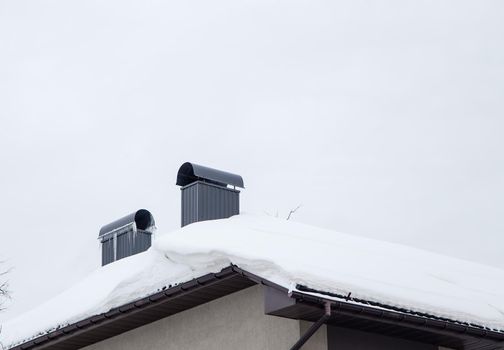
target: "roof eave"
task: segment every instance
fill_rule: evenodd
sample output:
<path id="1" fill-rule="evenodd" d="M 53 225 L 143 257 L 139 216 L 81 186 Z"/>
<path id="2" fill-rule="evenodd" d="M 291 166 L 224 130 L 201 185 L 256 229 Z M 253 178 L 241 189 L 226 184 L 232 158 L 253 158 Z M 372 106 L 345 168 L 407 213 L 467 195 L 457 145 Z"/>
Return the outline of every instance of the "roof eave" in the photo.
<path id="1" fill-rule="evenodd" d="M 504 341 L 504 333 L 461 324 L 457 322 L 424 317 L 353 303 L 326 298 L 299 291 L 290 292 L 285 288 L 261 277 L 234 266 L 230 266 L 217 273 L 211 273 L 184 283 L 165 289 L 146 297 L 126 304 L 99 315 L 93 316 L 12 347 L 10 350 L 49 349 L 58 344 L 58 349 L 77 349 L 100 341 L 149 323 L 249 287 L 255 284 L 260 284 L 278 291 L 283 295 L 296 301 L 291 305 L 299 309 L 290 309 L 288 313 L 276 312 L 276 316 L 300 319 L 309 321 L 323 311 L 323 306 L 327 301 L 331 302 L 336 315 L 343 315 L 355 320 L 363 320 L 432 333 L 463 340 L 468 344 L 474 344 L 466 349 L 480 349 L 494 343 L 497 349 Z M 310 310 L 303 318 L 300 310 Z M 143 317 L 134 320 L 137 313 Z M 92 331 L 99 328 L 99 332 Z M 477 346 L 480 342 L 482 347 Z"/>

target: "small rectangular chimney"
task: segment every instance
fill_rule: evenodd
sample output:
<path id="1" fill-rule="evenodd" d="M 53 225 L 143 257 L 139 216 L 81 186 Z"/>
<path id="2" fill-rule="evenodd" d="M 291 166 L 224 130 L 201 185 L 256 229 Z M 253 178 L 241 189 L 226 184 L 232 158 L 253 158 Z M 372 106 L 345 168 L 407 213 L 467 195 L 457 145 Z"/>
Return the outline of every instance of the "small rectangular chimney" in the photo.
<path id="1" fill-rule="evenodd" d="M 181 227 L 185 226 L 194 222 L 209 220 L 228 218 L 239 213 L 239 197 L 240 191 L 236 187 L 244 188 L 243 180 L 241 176 L 187 162 L 180 167 L 177 177 L 177 185 L 181 186 L 181 195 L 182 199 L 181 212 Z"/>
<path id="2" fill-rule="evenodd" d="M 99 239 L 102 246 L 102 266 L 123 258 L 145 251 L 151 246 L 151 236 L 155 227 L 155 222 L 153 217 L 149 210 L 141 209 L 137 211 L 111 223 L 102 227 L 99 233 Z"/>

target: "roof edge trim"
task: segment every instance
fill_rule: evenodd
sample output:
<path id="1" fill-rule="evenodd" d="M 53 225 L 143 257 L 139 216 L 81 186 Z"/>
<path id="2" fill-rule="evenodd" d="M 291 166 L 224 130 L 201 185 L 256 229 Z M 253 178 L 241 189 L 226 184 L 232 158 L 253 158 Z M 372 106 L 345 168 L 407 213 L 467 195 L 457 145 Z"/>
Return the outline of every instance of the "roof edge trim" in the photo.
<path id="1" fill-rule="evenodd" d="M 329 301 L 337 312 L 346 313 L 360 317 L 368 317 L 398 324 L 403 324 L 413 327 L 422 327 L 437 332 L 447 332 L 452 335 L 463 334 L 479 338 L 488 339 L 498 344 L 504 343 L 504 332 L 497 331 L 449 320 L 440 319 L 430 315 L 419 315 L 409 312 L 403 312 L 396 310 L 390 310 L 378 309 L 370 304 L 367 307 L 364 303 L 339 301 L 310 294 L 315 293 L 329 297 L 328 293 L 314 290 L 307 291 L 295 290 L 291 291 L 275 283 L 240 268 L 235 265 L 231 265 L 216 273 L 211 273 L 157 292 L 140 299 L 135 300 L 101 314 L 91 316 L 85 319 L 54 330 L 50 332 L 17 344 L 7 349 L 12 350 L 45 349 L 63 340 L 116 320 L 157 305 L 160 301 L 181 296 L 231 278 L 240 276 L 254 283 L 274 288 L 287 294 L 296 300 L 313 304 L 322 305 Z"/>

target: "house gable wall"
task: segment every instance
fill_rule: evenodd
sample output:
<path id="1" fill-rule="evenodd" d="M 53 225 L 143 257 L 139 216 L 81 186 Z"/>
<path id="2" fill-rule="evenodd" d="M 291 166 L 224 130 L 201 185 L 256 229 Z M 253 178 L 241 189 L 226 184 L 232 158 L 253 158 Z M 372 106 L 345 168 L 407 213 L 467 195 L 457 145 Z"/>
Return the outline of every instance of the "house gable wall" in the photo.
<path id="1" fill-rule="evenodd" d="M 163 319 L 138 328 L 84 348 L 86 350 L 178 350 L 183 349 L 200 350 L 225 350 L 229 349 L 256 350 L 269 350 L 288 349 L 299 339 L 300 331 L 299 321 L 264 315 L 264 304 L 261 286 L 257 285 Z"/>
<path id="2" fill-rule="evenodd" d="M 289 349 L 313 323 L 265 315 L 264 308 L 263 286 L 256 285 L 191 309 L 143 326 L 84 348 L 84 350 L 176 350 L 184 349 L 199 350 L 274 350 Z M 304 350 L 358 349 L 363 350 L 391 350 L 400 349 L 421 350 L 438 350 L 436 346 L 429 345 L 331 326 L 324 325 L 314 334 L 302 348 Z"/>

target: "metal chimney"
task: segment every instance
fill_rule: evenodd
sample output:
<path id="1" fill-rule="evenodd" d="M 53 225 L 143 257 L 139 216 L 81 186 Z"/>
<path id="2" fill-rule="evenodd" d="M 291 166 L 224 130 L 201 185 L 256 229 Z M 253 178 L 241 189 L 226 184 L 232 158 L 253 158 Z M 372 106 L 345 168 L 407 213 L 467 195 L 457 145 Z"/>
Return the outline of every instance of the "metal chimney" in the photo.
<path id="1" fill-rule="evenodd" d="M 135 212 L 102 227 L 100 230 L 98 239 L 100 240 L 102 247 L 102 266 L 123 258 L 145 251 L 151 246 L 151 236 L 155 228 L 155 222 L 153 217 L 149 210 L 141 209 Z"/>
<path id="2" fill-rule="evenodd" d="M 178 172 L 176 185 L 181 186 L 181 195 L 182 199 L 181 210 L 181 227 L 185 226 L 194 222 L 226 218 L 239 214 L 239 197 L 240 191 L 235 187 L 244 188 L 243 180 L 241 176 L 234 174 L 210 168 L 192 163 L 186 162 L 180 168 Z"/>

